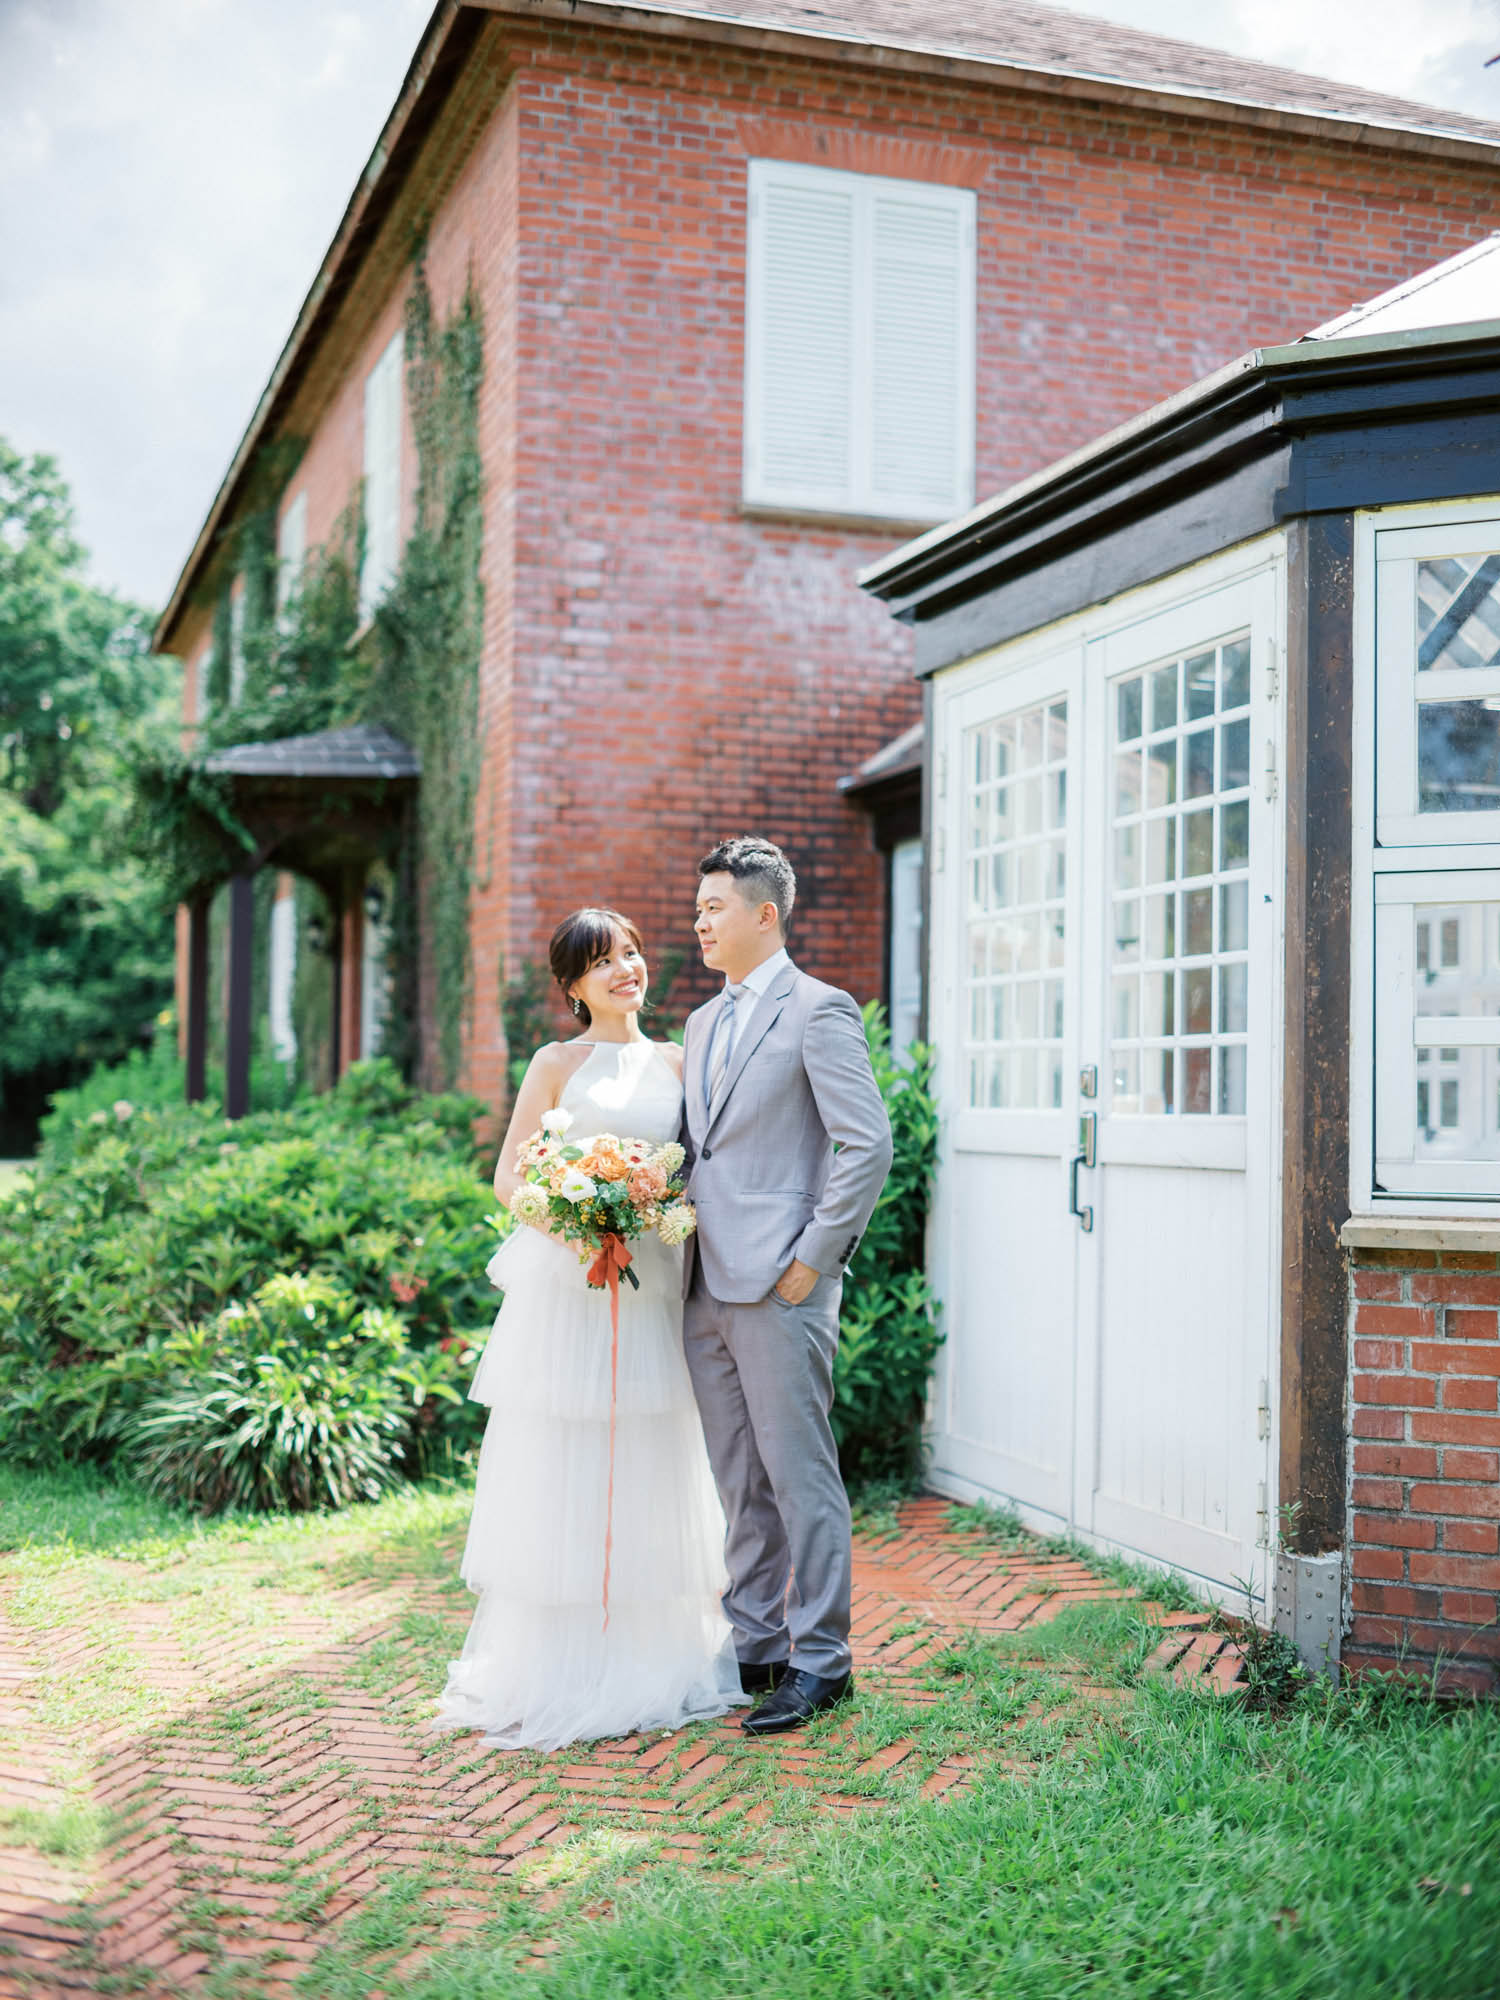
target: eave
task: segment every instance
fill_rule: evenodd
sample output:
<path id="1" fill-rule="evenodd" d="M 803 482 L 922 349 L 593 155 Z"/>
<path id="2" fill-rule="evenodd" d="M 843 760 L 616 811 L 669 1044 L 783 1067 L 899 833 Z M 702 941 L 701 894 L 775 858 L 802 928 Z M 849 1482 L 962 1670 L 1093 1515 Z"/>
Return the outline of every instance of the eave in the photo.
<path id="1" fill-rule="evenodd" d="M 911 541 L 861 572 L 858 581 L 907 623 L 923 624 L 1130 521 L 1143 520 L 1170 501 L 1223 480 L 1242 464 L 1270 457 L 1322 431 L 1360 431 L 1467 407 L 1494 409 L 1500 390 L 1499 320 L 1463 327 L 1295 344 L 1254 351 L 950 523 Z M 1277 509 L 1282 515 L 1310 509 L 1293 459 Z"/>

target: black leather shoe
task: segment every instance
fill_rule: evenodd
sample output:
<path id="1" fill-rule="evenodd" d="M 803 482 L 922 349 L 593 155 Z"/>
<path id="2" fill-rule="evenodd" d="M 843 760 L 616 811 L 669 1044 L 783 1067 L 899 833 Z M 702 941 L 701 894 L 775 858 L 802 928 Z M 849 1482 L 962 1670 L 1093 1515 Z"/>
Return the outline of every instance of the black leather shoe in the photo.
<path id="1" fill-rule="evenodd" d="M 851 1674 L 826 1679 L 803 1669 L 790 1667 L 774 1692 L 742 1721 L 741 1727 L 746 1732 L 756 1736 L 780 1733 L 803 1726 L 811 1717 L 847 1699 L 855 1691 Z"/>
<path id="2" fill-rule="evenodd" d="M 767 1693 L 775 1688 L 785 1676 L 788 1669 L 788 1660 L 783 1660 L 767 1663 L 738 1662 L 741 1688 L 744 1693 L 754 1695 Z"/>

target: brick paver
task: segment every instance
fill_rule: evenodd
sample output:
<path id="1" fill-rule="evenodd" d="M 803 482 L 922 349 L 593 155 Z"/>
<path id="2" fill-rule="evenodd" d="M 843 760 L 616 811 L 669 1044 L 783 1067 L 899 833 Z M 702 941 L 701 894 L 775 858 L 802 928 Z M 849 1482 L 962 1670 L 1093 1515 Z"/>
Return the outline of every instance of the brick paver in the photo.
<path id="1" fill-rule="evenodd" d="M 128 1645 L 137 1672 L 167 1700 L 165 1719 L 147 1731 L 103 1728 L 92 1740 L 94 1801 L 114 1816 L 103 1861 L 92 1873 L 23 1849 L 0 1847 L 0 1998 L 109 1991 L 122 1973 L 150 1971 L 149 1993 L 191 1993 L 216 1964 L 235 1964 L 233 1992 L 282 2000 L 306 1965 L 371 1897 L 405 1878 L 433 1900 L 433 1941 L 460 1939 L 489 1921 L 504 1877 L 531 1896 L 543 1950 L 546 1911 L 602 1854 L 642 1869 L 662 1860 L 733 1871 L 759 1843 L 774 1853 L 777 1797 L 793 1795 L 832 1819 L 879 1811 L 901 1796 L 952 1797 L 971 1782 L 981 1756 L 1009 1764 L 1001 1747 L 939 1754 L 907 1737 L 851 1762 L 852 1724 L 749 1746 L 733 1719 L 668 1737 L 634 1738 L 544 1755 L 485 1751 L 475 1737 L 426 1734 L 441 1672 L 382 1682 L 380 1670 L 422 1628 L 458 1650 L 470 1600 L 415 1576 L 332 1587 L 315 1601 L 268 1592 L 253 1629 L 226 1628 L 216 1646 L 211 1695 L 203 1695 L 205 1662 L 177 1639 L 168 1604 L 129 1604 L 108 1643 Z M 960 1640 L 1040 1625 L 1069 1603 L 1123 1595 L 1070 1556 L 1006 1552 L 946 1525 L 946 1503 L 928 1497 L 902 1509 L 898 1534 L 856 1540 L 853 1644 L 861 1694 L 919 1711 L 941 1697 L 933 1662 Z M 33 1718 L 40 1677 L 85 1667 L 98 1640 L 85 1619 L 35 1640 L 4 1623 L 0 1571 L 0 1723 L 29 1753 L 0 1774 L 4 1804 L 59 1804 L 61 1745 L 48 1745 Z M 1221 1688 L 1238 1672 L 1238 1650 L 1198 1612 L 1164 1616 L 1158 1666 Z M 257 1669 L 268 1623 L 301 1645 L 293 1671 Z M 394 1990 L 419 1954 L 383 1975 Z"/>

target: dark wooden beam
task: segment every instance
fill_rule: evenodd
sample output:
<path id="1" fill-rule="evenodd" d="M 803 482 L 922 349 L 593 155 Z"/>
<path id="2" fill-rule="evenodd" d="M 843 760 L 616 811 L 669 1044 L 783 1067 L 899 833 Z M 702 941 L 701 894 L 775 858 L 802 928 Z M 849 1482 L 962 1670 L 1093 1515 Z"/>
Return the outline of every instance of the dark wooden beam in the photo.
<path id="1" fill-rule="evenodd" d="M 230 1120 L 244 1116 L 249 1108 L 253 935 L 253 872 L 240 872 L 230 880 L 230 898 L 226 1051 L 225 1114 Z"/>
<path id="2" fill-rule="evenodd" d="M 1346 1498 L 1347 1281 L 1338 1233 L 1348 1214 L 1353 544 L 1353 516 L 1317 515 L 1292 524 L 1288 536 L 1288 599 L 1286 797 L 1286 917 L 1280 1470 L 1280 1504 L 1298 1510 L 1286 1541 L 1304 1553 L 1342 1546 Z"/>
<path id="3" fill-rule="evenodd" d="M 193 898 L 188 907 L 188 952 L 186 998 L 186 1098 L 189 1103 L 202 1101 L 206 1094 L 206 1069 L 210 896 L 203 894 Z"/>

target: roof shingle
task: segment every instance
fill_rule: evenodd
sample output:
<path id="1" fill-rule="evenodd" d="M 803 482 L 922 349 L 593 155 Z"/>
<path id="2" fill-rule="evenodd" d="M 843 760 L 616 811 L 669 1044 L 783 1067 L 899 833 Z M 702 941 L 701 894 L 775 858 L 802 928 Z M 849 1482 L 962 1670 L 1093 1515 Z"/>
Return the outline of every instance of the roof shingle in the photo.
<path id="1" fill-rule="evenodd" d="M 791 0 L 753 0 L 749 5 L 720 0 L 631 0 L 630 11 L 814 36 L 877 48 L 892 48 L 1184 94 L 1341 120 L 1500 142 L 1500 124 L 1408 100 L 1026 0 L 844 0 L 843 6 L 806 6 Z"/>

